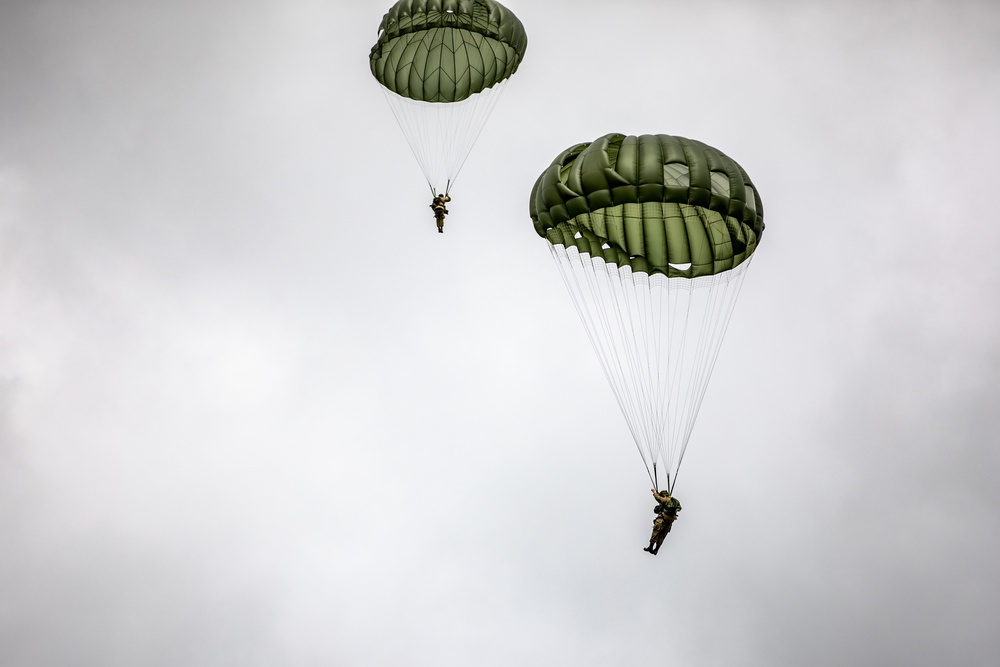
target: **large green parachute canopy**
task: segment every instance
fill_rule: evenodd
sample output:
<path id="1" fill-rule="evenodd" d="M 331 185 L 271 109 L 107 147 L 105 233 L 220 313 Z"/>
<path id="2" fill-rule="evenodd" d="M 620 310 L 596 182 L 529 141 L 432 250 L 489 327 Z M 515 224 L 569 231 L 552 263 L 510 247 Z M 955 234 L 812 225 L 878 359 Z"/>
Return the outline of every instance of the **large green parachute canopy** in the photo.
<path id="1" fill-rule="evenodd" d="M 555 244 L 571 245 L 619 266 L 629 265 L 636 271 L 688 277 L 712 275 L 737 267 L 753 253 L 764 229 L 761 199 L 746 173 L 737 163 L 719 151 L 698 141 L 666 135 L 627 136 L 611 133 L 591 143 L 578 144 L 559 155 L 535 183 L 530 200 L 530 213 L 537 233 Z"/>
<path id="2" fill-rule="evenodd" d="M 520 65 L 528 41 L 522 24 L 512 12 L 494 0 L 399 0 L 382 19 L 377 40 L 370 53 L 370 66 L 434 194 L 448 192 L 505 86 Z"/>
<path id="3" fill-rule="evenodd" d="M 528 205 L 536 233 L 546 240 L 623 413 L 652 482 L 660 490 L 662 480 L 672 489 L 746 272 L 764 230 L 761 200 L 746 172 L 725 154 L 700 142 L 667 135 L 626 136 L 611 133 L 591 143 L 578 144 L 561 153 L 535 182 Z"/>
<path id="4" fill-rule="evenodd" d="M 525 53 L 527 38 L 522 24 L 513 13 L 494 0 L 400 0 L 385 15 L 380 26 L 378 40 L 372 49 L 370 57 L 371 70 L 376 79 L 390 91 L 417 101 L 444 103 L 461 101 L 510 77 L 517 69 Z"/>

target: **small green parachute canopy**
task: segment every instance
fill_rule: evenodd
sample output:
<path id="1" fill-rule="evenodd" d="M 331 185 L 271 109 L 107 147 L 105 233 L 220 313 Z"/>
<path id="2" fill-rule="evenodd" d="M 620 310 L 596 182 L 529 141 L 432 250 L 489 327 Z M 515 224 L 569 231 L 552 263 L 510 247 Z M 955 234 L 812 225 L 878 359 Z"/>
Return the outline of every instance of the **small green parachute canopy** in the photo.
<path id="1" fill-rule="evenodd" d="M 743 168 L 721 152 L 698 141 L 666 135 L 625 136 L 611 133 L 591 143 L 578 144 L 561 153 L 537 180 L 530 195 L 529 212 L 537 234 L 545 238 L 604 370 L 655 488 L 672 490 L 747 269 L 764 232 L 761 198 Z"/>
<path id="2" fill-rule="evenodd" d="M 371 69 L 423 172 L 433 194 L 448 193 L 505 87 L 523 59 L 528 41 L 522 24 L 512 12 L 494 0 L 400 0 L 385 14 L 380 26 L 377 40 L 370 54 Z"/>
<path id="3" fill-rule="evenodd" d="M 513 13 L 494 0 L 400 0 L 385 14 L 379 29 L 379 37 L 370 54 L 371 71 L 380 84 L 396 94 L 418 101 L 444 103 L 461 101 L 508 78 L 517 70 L 526 50 L 527 38 L 522 24 Z"/>
<path id="4" fill-rule="evenodd" d="M 746 173 L 738 164 L 718 150 L 694 140 L 666 135 L 625 136 L 611 133 L 591 143 L 578 144 L 559 155 L 535 183 L 530 200 L 530 213 L 536 232 L 554 244 L 579 247 L 580 251 L 603 256 L 606 261 L 641 272 L 690 277 L 713 275 L 736 267 L 754 252 L 764 228 L 761 200 Z"/>

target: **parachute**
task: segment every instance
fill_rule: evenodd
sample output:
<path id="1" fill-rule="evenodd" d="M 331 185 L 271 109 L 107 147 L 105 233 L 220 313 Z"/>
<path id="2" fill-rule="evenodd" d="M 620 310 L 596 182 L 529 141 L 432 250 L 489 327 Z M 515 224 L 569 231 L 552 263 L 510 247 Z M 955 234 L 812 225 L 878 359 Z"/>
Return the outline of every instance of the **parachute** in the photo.
<path id="1" fill-rule="evenodd" d="M 434 194 L 447 194 L 510 77 L 517 69 L 526 51 L 527 39 L 522 24 L 513 13 L 494 0 L 400 0 L 383 16 L 377 40 L 370 53 L 370 66 Z"/>
<path id="2" fill-rule="evenodd" d="M 727 156 L 702 142 L 666 135 L 625 136 L 611 133 L 591 143 L 578 144 L 561 153 L 536 181 L 530 196 L 530 213 L 536 232 L 545 239 L 607 376 L 654 486 L 665 476 L 666 488 L 671 492 L 746 272 L 765 228 L 760 197 L 743 168 Z"/>

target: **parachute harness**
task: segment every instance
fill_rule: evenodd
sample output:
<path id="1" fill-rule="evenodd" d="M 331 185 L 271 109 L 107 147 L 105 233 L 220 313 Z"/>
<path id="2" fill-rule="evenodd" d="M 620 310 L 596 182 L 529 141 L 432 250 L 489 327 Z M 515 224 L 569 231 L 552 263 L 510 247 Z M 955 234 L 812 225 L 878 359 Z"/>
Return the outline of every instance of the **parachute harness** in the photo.
<path id="1" fill-rule="evenodd" d="M 671 493 L 732 313 L 752 256 L 731 270 L 714 275 L 690 278 L 635 272 L 628 265 L 620 267 L 572 247 L 549 243 L 550 250 L 631 432 L 654 487 L 658 482 L 658 471 L 666 471 L 668 488 Z"/>

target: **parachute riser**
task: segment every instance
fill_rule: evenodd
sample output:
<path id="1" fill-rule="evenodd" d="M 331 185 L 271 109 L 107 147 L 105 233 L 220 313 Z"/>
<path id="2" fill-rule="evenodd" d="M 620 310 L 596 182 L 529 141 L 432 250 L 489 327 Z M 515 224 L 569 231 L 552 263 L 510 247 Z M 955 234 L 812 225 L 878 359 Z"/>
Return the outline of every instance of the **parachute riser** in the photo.
<path id="1" fill-rule="evenodd" d="M 658 471 L 657 462 L 654 462 L 653 467 L 652 482 L 653 480 L 654 488 L 659 494 L 660 489 L 658 481 Z M 667 494 L 672 495 L 675 482 L 676 482 L 676 473 L 672 480 L 669 472 L 666 474 L 667 488 Z"/>
<path id="2" fill-rule="evenodd" d="M 433 197 L 436 197 L 442 194 L 442 193 L 437 192 L 433 185 L 428 180 L 428 185 Z M 446 184 L 445 190 L 442 196 L 446 196 L 450 194 L 450 187 L 452 183 L 451 179 L 449 179 Z"/>

